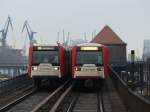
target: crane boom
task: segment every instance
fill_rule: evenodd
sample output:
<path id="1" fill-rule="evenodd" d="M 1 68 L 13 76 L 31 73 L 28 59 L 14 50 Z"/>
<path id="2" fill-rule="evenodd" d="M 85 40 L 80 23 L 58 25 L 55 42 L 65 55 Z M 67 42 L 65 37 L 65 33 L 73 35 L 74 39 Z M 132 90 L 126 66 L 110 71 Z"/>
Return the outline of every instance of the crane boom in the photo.
<path id="1" fill-rule="evenodd" d="M 9 27 L 10 25 L 12 30 L 13 30 L 13 27 L 12 22 L 10 16 L 8 16 L 7 20 L 2 30 L 0 31 L 2 35 L 1 42 L 2 42 L 2 46 L 6 46 L 6 40 Z"/>
<path id="2" fill-rule="evenodd" d="M 28 23 L 27 19 L 24 23 L 22 30 L 22 32 L 23 32 L 25 28 L 26 28 L 28 36 L 30 41 L 30 45 L 31 45 L 35 42 L 34 38 L 34 34 L 37 32 L 33 32 L 29 24 Z"/>

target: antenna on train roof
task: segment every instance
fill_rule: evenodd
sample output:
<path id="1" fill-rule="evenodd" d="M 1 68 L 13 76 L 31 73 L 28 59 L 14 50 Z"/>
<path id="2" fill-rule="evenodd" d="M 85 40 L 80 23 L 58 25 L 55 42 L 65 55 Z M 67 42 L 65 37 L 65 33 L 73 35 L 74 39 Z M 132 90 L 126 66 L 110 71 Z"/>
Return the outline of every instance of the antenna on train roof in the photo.
<path id="1" fill-rule="evenodd" d="M 63 45 L 65 41 L 65 33 L 63 28 Z"/>
<path id="2" fill-rule="evenodd" d="M 84 34 L 84 41 L 87 42 L 86 35 L 86 31 Z"/>
<path id="3" fill-rule="evenodd" d="M 60 34 L 61 33 L 57 32 L 57 43 L 59 43 L 59 38 Z"/>
<path id="4" fill-rule="evenodd" d="M 70 39 L 69 35 L 70 37 L 70 32 L 68 32 L 67 40 L 66 41 L 68 47 L 69 43 L 69 37 Z"/>
<path id="5" fill-rule="evenodd" d="M 92 38 L 93 40 L 96 35 L 96 29 L 94 29 L 92 33 Z"/>
<path id="6" fill-rule="evenodd" d="M 96 30 L 95 28 L 93 32 L 95 33 L 93 33 L 95 38 L 96 34 Z"/>
<path id="7" fill-rule="evenodd" d="M 92 31 L 92 40 L 94 37 L 93 35 L 94 35 Z"/>

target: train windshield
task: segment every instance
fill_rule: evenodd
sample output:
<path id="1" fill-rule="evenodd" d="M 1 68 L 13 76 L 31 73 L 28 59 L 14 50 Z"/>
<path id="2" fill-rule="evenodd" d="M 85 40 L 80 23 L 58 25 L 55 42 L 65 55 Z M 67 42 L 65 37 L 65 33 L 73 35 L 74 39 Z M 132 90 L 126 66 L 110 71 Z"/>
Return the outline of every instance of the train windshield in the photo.
<path id="1" fill-rule="evenodd" d="M 102 65 L 102 52 L 100 51 L 78 51 L 77 53 L 76 64 L 78 65 L 89 64 Z"/>
<path id="2" fill-rule="evenodd" d="M 58 65 L 59 64 L 58 57 L 58 51 L 33 51 L 33 60 L 32 64 L 35 65 L 39 65 L 41 63 L 51 63 L 53 65 Z"/>

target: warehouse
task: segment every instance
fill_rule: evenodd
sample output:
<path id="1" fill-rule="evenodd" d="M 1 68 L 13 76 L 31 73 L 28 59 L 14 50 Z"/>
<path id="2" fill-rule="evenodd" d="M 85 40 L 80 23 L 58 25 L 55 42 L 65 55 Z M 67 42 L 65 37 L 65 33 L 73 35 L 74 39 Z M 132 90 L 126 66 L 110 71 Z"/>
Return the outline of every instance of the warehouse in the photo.
<path id="1" fill-rule="evenodd" d="M 109 56 L 108 58 L 109 64 L 118 65 L 122 65 L 126 64 L 127 59 L 126 56 L 126 46 L 127 44 L 112 30 L 107 24 L 92 40 L 91 42 L 93 43 L 97 43 L 102 44 L 108 46 L 108 52 Z"/>

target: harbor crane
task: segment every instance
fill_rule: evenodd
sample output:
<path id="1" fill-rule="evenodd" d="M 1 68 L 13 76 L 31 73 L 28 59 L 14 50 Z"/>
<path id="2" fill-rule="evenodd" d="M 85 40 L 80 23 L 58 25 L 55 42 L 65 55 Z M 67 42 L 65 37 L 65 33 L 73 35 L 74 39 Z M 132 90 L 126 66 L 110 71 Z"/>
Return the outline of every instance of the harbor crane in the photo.
<path id="1" fill-rule="evenodd" d="M 28 23 L 27 19 L 24 23 L 22 31 L 23 32 L 25 28 L 26 28 L 29 39 L 30 43 L 30 45 L 34 45 L 32 44 L 36 43 L 36 40 L 34 40 L 34 34 L 36 34 L 36 32 L 33 32 L 29 24 Z"/>
<path id="2" fill-rule="evenodd" d="M 10 25 L 12 30 L 13 30 L 12 22 L 10 16 L 8 16 L 7 20 L 2 30 L 0 30 L 0 32 L 2 36 L 2 38 L 0 40 L 2 44 L 3 47 L 6 47 L 7 45 L 6 40 L 9 27 Z"/>

